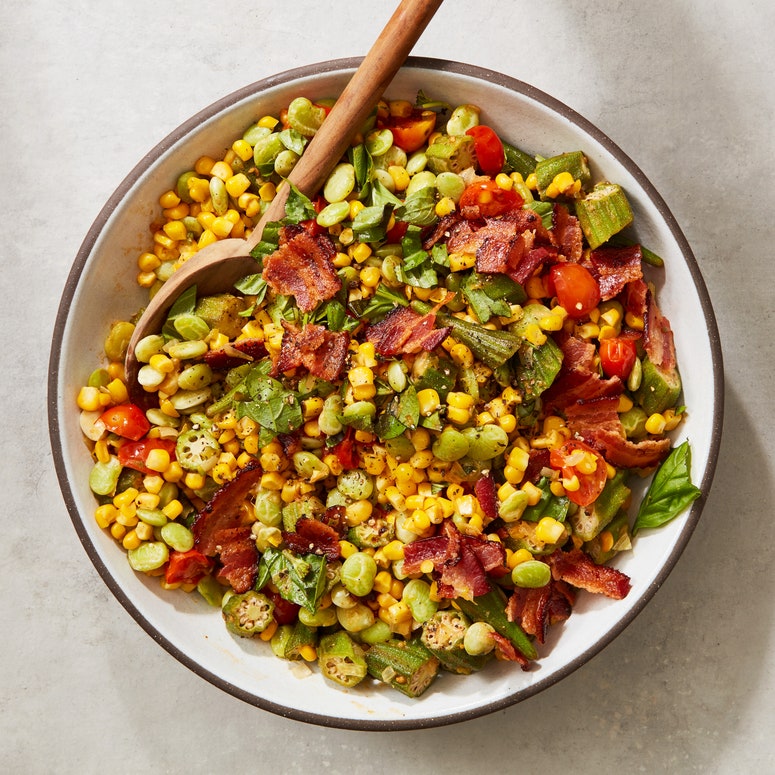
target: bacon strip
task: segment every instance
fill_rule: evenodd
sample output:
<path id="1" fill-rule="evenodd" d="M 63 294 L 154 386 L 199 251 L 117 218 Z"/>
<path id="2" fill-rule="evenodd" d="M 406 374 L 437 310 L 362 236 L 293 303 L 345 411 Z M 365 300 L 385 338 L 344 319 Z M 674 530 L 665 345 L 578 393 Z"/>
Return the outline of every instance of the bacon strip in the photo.
<path id="1" fill-rule="evenodd" d="M 213 370 L 227 370 L 261 358 L 266 355 L 266 348 L 263 340 L 252 338 L 233 342 L 220 349 L 206 352 L 202 358 Z"/>
<path id="2" fill-rule="evenodd" d="M 259 555 L 249 526 L 218 530 L 214 537 L 217 545 L 221 567 L 217 572 L 216 576 L 220 581 L 230 584 L 236 593 L 245 593 L 254 587 L 257 576 Z"/>
<path id="3" fill-rule="evenodd" d="M 588 268 L 597 280 L 601 301 L 609 300 L 620 294 L 627 284 L 642 279 L 642 254 L 640 244 L 626 247 L 602 247 L 591 252 Z"/>
<path id="4" fill-rule="evenodd" d="M 550 625 L 566 620 L 570 617 L 575 599 L 575 594 L 572 588 L 562 581 L 553 579 L 543 587 L 532 589 L 516 587 L 510 597 L 506 609 L 507 619 L 517 623 L 528 634 L 534 636 L 539 644 L 544 643 Z"/>
<path id="5" fill-rule="evenodd" d="M 493 479 L 488 473 L 480 477 L 474 485 L 474 492 L 485 516 L 490 520 L 496 519 L 498 515 L 498 502 L 495 483 Z"/>
<path id="6" fill-rule="evenodd" d="M 324 555 L 328 560 L 334 561 L 340 558 L 339 534 L 333 527 L 316 519 L 303 517 L 297 521 L 293 532 L 283 531 L 283 539 L 291 550 L 302 555 L 312 553 Z"/>
<path id="7" fill-rule="evenodd" d="M 670 449 L 670 440 L 666 438 L 660 439 L 646 439 L 636 442 L 627 439 L 617 411 L 618 397 L 612 397 L 579 402 L 566 408 L 566 420 L 568 427 L 575 436 L 581 438 L 601 453 L 611 465 L 626 468 L 649 468 L 658 464 L 666 457 Z"/>
<path id="8" fill-rule="evenodd" d="M 647 313 L 644 320 L 644 348 L 651 362 L 660 369 L 668 372 L 676 367 L 676 354 L 673 335 L 670 324 L 667 318 L 663 316 L 657 305 L 652 293 L 648 290 L 646 298 Z"/>
<path id="9" fill-rule="evenodd" d="M 321 301 L 332 298 L 343 286 L 332 262 L 336 252 L 332 242 L 328 236 L 324 234 L 313 236 L 303 229 L 290 232 L 293 236 L 281 243 L 277 251 L 265 259 L 262 276 L 276 293 L 294 296 L 300 310 L 307 312 L 314 310 Z"/>
<path id="10" fill-rule="evenodd" d="M 273 364 L 271 375 L 275 376 L 291 369 L 302 366 L 314 375 L 327 381 L 333 381 L 339 378 L 346 361 L 351 336 L 347 331 L 333 332 L 320 325 L 308 324 L 301 329 L 286 321 L 281 321 L 285 331 L 283 335 L 280 352 Z"/>
<path id="11" fill-rule="evenodd" d="M 520 664 L 522 670 L 525 671 L 529 669 L 530 662 L 524 655 L 519 652 L 510 640 L 505 636 L 495 631 L 490 634 L 495 643 L 495 651 L 499 658 L 509 661 L 514 661 Z"/>
<path id="12" fill-rule="evenodd" d="M 583 254 L 583 234 L 578 219 L 569 212 L 568 208 L 564 205 L 557 203 L 554 207 L 552 215 L 552 232 L 555 243 L 561 253 L 569 262 L 580 262 Z"/>
<path id="13" fill-rule="evenodd" d="M 259 482 L 263 472 L 262 468 L 256 461 L 252 461 L 244 468 L 239 470 L 233 479 L 221 487 L 199 513 L 194 522 L 192 529 L 195 539 L 195 545 L 205 556 L 212 557 L 218 553 L 217 533 L 222 530 L 239 527 L 241 520 L 241 509 L 250 492 Z"/>
<path id="14" fill-rule="evenodd" d="M 448 327 L 435 329 L 436 310 L 421 316 L 408 307 L 396 307 L 379 322 L 369 327 L 366 332 L 366 339 L 374 344 L 376 352 L 384 356 L 392 356 L 399 353 L 410 354 L 425 350 L 429 351 L 440 345 L 450 332 Z"/>
<path id="15" fill-rule="evenodd" d="M 610 566 L 598 565 L 586 554 L 582 550 L 574 548 L 567 552 L 557 551 L 548 556 L 548 560 L 554 580 L 562 580 L 575 587 L 616 599 L 623 599 L 628 593 L 631 587 L 630 579 L 627 575 Z"/>
<path id="16" fill-rule="evenodd" d="M 428 560 L 432 561 L 437 578 L 439 596 L 451 599 L 459 597 L 470 600 L 489 591 L 490 585 L 486 575 L 497 577 L 508 571 L 505 565 L 505 550 L 500 543 L 477 537 L 462 535 L 448 518 L 442 524 L 442 534 L 408 544 L 404 548 L 404 569 L 408 574 L 419 573 L 424 562 Z"/>

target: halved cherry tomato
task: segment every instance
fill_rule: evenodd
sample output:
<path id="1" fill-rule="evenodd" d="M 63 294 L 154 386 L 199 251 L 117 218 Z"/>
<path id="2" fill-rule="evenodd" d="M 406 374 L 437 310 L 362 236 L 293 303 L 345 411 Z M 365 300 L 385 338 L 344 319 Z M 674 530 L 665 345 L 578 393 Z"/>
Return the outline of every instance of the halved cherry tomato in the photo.
<path id="1" fill-rule="evenodd" d="M 549 278 L 554 288 L 554 293 L 557 297 L 560 304 L 567 312 L 570 317 L 576 319 L 585 317 L 600 302 L 600 294 L 597 282 L 591 273 L 584 267 L 579 264 L 567 262 L 552 265 L 549 275 Z"/>
<path id="2" fill-rule="evenodd" d="M 317 219 L 310 219 L 300 222 L 300 224 L 310 236 L 317 236 L 321 234 L 328 234 L 328 229 L 318 224 Z"/>
<path id="3" fill-rule="evenodd" d="M 605 374 L 610 377 L 616 376 L 623 380 L 627 379 L 633 368 L 637 355 L 636 343 L 633 339 L 624 337 L 617 337 L 601 340 L 599 349 L 601 366 Z"/>
<path id="4" fill-rule="evenodd" d="M 433 111 L 415 108 L 409 116 L 391 116 L 381 121 L 379 125 L 392 131 L 394 144 L 406 152 L 411 153 L 423 146 L 435 129 L 436 115 Z"/>
<path id="5" fill-rule="evenodd" d="M 569 480 L 576 476 L 579 482 L 579 488 L 575 490 L 567 489 L 566 494 L 571 501 L 580 506 L 586 506 L 595 501 L 605 487 L 607 476 L 607 465 L 605 459 L 588 445 L 583 442 L 575 440 L 569 440 L 558 449 L 550 449 L 550 463 L 551 467 L 562 472 L 563 477 Z M 589 471 L 592 460 L 596 463 L 593 471 Z"/>
<path id="6" fill-rule="evenodd" d="M 485 125 L 477 125 L 467 130 L 465 134 L 474 138 L 474 149 L 478 164 L 482 172 L 493 177 L 502 171 L 505 161 L 505 155 L 503 145 L 500 139 L 493 129 Z"/>
<path id="7" fill-rule="evenodd" d="M 99 419 L 109 431 L 123 437 L 136 441 L 142 438 L 150 429 L 150 423 L 147 419 L 144 412 L 135 404 L 128 403 L 111 407 L 104 411 Z"/>
<path id="8" fill-rule="evenodd" d="M 175 441 L 168 439 L 151 438 L 137 441 L 131 441 L 124 444 L 118 449 L 118 459 L 122 466 L 134 469 L 145 474 L 151 474 L 151 470 L 147 468 L 146 463 L 150 451 L 154 449 L 164 449 L 170 454 L 170 458 L 174 460 L 175 452 Z"/>
<path id="9" fill-rule="evenodd" d="M 512 189 L 508 190 L 500 188 L 493 180 L 487 179 L 472 184 L 464 190 L 459 202 L 461 209 L 468 207 L 478 207 L 479 217 L 491 217 L 498 216 L 515 209 L 521 208 L 524 202 L 517 192 Z"/>
<path id="10" fill-rule="evenodd" d="M 386 234 L 386 243 L 391 244 L 400 243 L 407 231 L 409 223 L 405 221 L 399 221 L 397 220 L 394 225 Z"/>
<path id="11" fill-rule="evenodd" d="M 345 470 L 350 470 L 358 467 L 358 463 L 357 454 L 354 447 L 354 442 L 351 431 L 352 429 L 348 428 L 345 437 L 337 444 L 331 448 L 331 452 L 336 455 Z"/>
<path id="12" fill-rule="evenodd" d="M 285 599 L 277 592 L 266 586 L 260 591 L 264 594 L 274 603 L 274 607 L 273 616 L 278 625 L 291 624 L 297 620 L 300 607 L 299 605 Z"/>
<path id="13" fill-rule="evenodd" d="M 187 584 L 194 584 L 207 574 L 213 564 L 211 560 L 196 549 L 192 549 L 186 552 L 182 552 L 174 550 L 170 552 L 168 564 L 165 573 L 165 583 L 170 584 L 178 583 Z"/>

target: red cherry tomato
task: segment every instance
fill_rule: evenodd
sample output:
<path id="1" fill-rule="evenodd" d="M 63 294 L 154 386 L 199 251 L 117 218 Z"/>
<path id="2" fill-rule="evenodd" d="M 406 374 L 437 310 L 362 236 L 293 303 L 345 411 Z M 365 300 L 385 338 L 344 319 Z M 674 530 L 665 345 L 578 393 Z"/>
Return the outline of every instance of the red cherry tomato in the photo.
<path id="1" fill-rule="evenodd" d="M 267 587 L 265 587 L 261 590 L 274 604 L 273 616 L 278 625 L 291 624 L 297 620 L 300 607 L 299 605 L 285 599 L 278 593 Z"/>
<path id="2" fill-rule="evenodd" d="M 171 550 L 165 574 L 165 583 L 170 584 L 178 583 L 185 584 L 195 584 L 208 573 L 212 565 L 212 561 L 194 548 L 186 552 Z"/>
<path id="3" fill-rule="evenodd" d="M 142 410 L 135 404 L 128 403 L 110 407 L 100 416 L 100 420 L 109 431 L 123 437 L 136 441 L 142 438 L 150 429 L 150 423 Z"/>
<path id="4" fill-rule="evenodd" d="M 502 171 L 505 161 L 505 155 L 502 142 L 491 127 L 483 125 L 478 125 L 467 130 L 465 134 L 474 138 L 474 149 L 478 164 L 482 172 L 493 177 Z"/>
<path id="5" fill-rule="evenodd" d="M 552 265 L 549 275 L 550 280 L 554 287 L 554 292 L 558 299 L 560 304 L 567 312 L 570 317 L 576 319 L 585 317 L 600 302 L 600 295 L 598 285 L 592 274 L 584 267 L 579 264 L 567 262 Z"/>
<path id="6" fill-rule="evenodd" d="M 408 229 L 408 222 L 404 221 L 396 221 L 394 225 L 386 234 L 386 242 L 390 244 L 400 243 L 402 239 L 405 235 Z"/>
<path id="7" fill-rule="evenodd" d="M 575 440 L 570 440 L 561 447 L 550 451 L 550 463 L 551 467 L 562 472 L 564 478 L 571 479 L 576 476 L 580 484 L 577 490 L 566 489 L 566 495 L 574 503 L 580 506 L 587 506 L 596 500 L 605 486 L 607 479 L 607 465 L 605 459 L 597 452 L 583 442 Z M 594 470 L 590 471 L 592 460 L 595 464 Z"/>
<path id="8" fill-rule="evenodd" d="M 622 337 L 601 340 L 599 349 L 601 365 L 605 374 L 610 377 L 616 376 L 623 380 L 627 379 L 634 365 L 637 355 L 636 343 L 633 339 Z"/>
<path id="9" fill-rule="evenodd" d="M 138 441 L 131 441 L 124 444 L 118 449 L 118 459 L 122 466 L 134 469 L 146 474 L 153 473 L 147 468 L 146 463 L 150 451 L 154 449 L 164 449 L 170 454 L 170 458 L 174 460 L 175 454 L 175 442 L 168 439 L 146 439 Z"/>
<path id="10" fill-rule="evenodd" d="M 393 141 L 396 146 L 408 153 L 414 152 L 424 145 L 435 129 L 436 114 L 431 110 L 414 109 L 410 115 L 405 117 L 399 116 L 391 116 L 381 121 L 380 125 L 384 128 L 390 129 L 393 135 Z"/>
<path id="11" fill-rule="evenodd" d="M 515 190 L 502 189 L 492 180 L 486 179 L 472 184 L 464 190 L 459 203 L 461 208 L 472 207 L 478 207 L 479 217 L 492 217 L 501 215 L 512 210 L 522 208 L 523 200 Z"/>

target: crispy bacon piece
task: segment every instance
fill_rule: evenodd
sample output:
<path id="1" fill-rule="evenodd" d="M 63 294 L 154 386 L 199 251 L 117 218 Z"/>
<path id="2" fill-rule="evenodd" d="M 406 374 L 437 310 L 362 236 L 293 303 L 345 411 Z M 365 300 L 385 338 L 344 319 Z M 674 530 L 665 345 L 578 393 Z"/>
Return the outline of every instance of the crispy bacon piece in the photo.
<path id="1" fill-rule="evenodd" d="M 495 520 L 498 516 L 498 501 L 495 483 L 493 478 L 488 473 L 481 476 L 474 485 L 474 493 L 485 515 L 490 520 Z"/>
<path id="2" fill-rule="evenodd" d="M 442 524 L 442 532 L 438 535 L 406 545 L 404 549 L 404 569 L 408 574 L 420 572 L 423 562 L 431 560 L 437 575 L 439 596 L 453 599 L 459 597 L 470 600 L 489 591 L 491 585 L 486 576 L 499 576 L 508 571 L 505 565 L 505 551 L 501 543 L 461 534 L 448 518 Z"/>
<path id="3" fill-rule="evenodd" d="M 646 282 L 642 279 L 627 283 L 620 297 L 621 302 L 626 312 L 636 317 L 645 319 L 647 311 L 647 298 L 649 291 Z"/>
<path id="4" fill-rule="evenodd" d="M 203 359 L 213 370 L 227 370 L 266 356 L 266 348 L 263 340 L 251 338 L 233 342 L 220 349 L 206 352 Z"/>
<path id="5" fill-rule="evenodd" d="M 217 531 L 214 537 L 221 565 L 216 574 L 217 580 L 230 584 L 236 593 L 245 593 L 254 587 L 257 576 L 259 555 L 249 526 L 222 529 Z"/>
<path id="6" fill-rule="evenodd" d="M 277 293 L 294 296 L 300 311 L 311 312 L 320 302 L 331 298 L 341 289 L 342 283 L 332 262 L 336 252 L 330 238 L 324 234 L 312 236 L 305 229 L 291 231 L 289 239 L 282 241 L 278 250 L 264 260 L 263 278 Z"/>
<path id="7" fill-rule="evenodd" d="M 366 332 L 366 339 L 374 344 L 376 352 L 384 356 L 392 356 L 399 353 L 410 354 L 424 350 L 429 351 L 440 345 L 450 332 L 448 327 L 435 329 L 436 309 L 424 315 L 420 315 L 408 307 L 396 307 L 379 322 L 369 327 Z"/>
<path id="8" fill-rule="evenodd" d="M 524 655 L 519 652 L 510 640 L 505 636 L 496 631 L 490 634 L 495 643 L 495 650 L 498 657 L 504 660 L 516 662 L 520 664 L 522 670 L 525 671 L 529 669 L 530 662 Z"/>
<path id="9" fill-rule="evenodd" d="M 542 476 L 543 469 L 550 467 L 550 449 L 531 449 L 529 453 L 528 464 L 524 474 L 524 480 L 536 483 Z"/>
<path id="10" fill-rule="evenodd" d="M 347 331 L 333 332 L 320 325 L 308 324 L 301 329 L 283 319 L 282 324 L 285 330 L 282 340 L 280 352 L 273 364 L 271 375 L 276 376 L 291 369 L 302 366 L 314 375 L 327 381 L 334 381 L 339 377 L 346 361 L 351 336 Z"/>
<path id="11" fill-rule="evenodd" d="M 652 293 L 648 290 L 646 298 L 647 313 L 644 320 L 644 348 L 651 362 L 660 369 L 667 371 L 674 369 L 676 365 L 676 354 L 673 335 L 670 324 L 667 318 L 663 316 L 657 305 Z"/>
<path id="12" fill-rule="evenodd" d="M 333 529 L 341 539 L 346 535 L 348 527 L 345 515 L 345 507 L 340 505 L 328 507 L 322 516 L 321 521 Z"/>
<path id="13" fill-rule="evenodd" d="M 424 250 L 429 251 L 436 243 L 446 241 L 451 237 L 453 233 L 459 230 L 469 232 L 473 229 L 469 221 L 461 220 L 460 214 L 456 211 L 441 218 L 437 224 L 431 229 L 423 233 L 422 240 L 422 246 Z"/>
<path id="14" fill-rule="evenodd" d="M 661 462 L 670 451 L 670 440 L 666 438 L 660 439 L 646 439 L 636 442 L 627 439 L 617 411 L 618 397 L 610 397 L 576 403 L 566 408 L 566 420 L 568 427 L 575 436 L 581 438 L 602 454 L 609 463 L 615 466 L 625 468 L 650 468 Z"/>
<path id="15" fill-rule="evenodd" d="M 616 599 L 623 599 L 628 593 L 631 587 L 630 579 L 627 575 L 610 566 L 598 565 L 585 553 L 580 549 L 574 548 L 567 552 L 557 551 L 547 557 L 552 570 L 552 577 L 556 580 L 562 580 L 575 587 Z"/>
<path id="16" fill-rule="evenodd" d="M 219 531 L 240 526 L 241 518 L 241 509 L 250 492 L 259 482 L 263 472 L 262 468 L 256 461 L 252 461 L 245 468 L 239 469 L 233 480 L 222 486 L 200 512 L 196 518 L 192 528 L 196 547 L 206 556 L 215 556 L 218 552 L 218 544 L 216 537 Z"/>
<path id="17" fill-rule="evenodd" d="M 330 561 L 338 560 L 340 556 L 339 534 L 333 527 L 317 519 L 302 517 L 296 523 L 294 532 L 283 531 L 283 538 L 288 547 L 293 551 L 302 555 L 312 553 L 323 555 Z"/>
<path id="18" fill-rule="evenodd" d="M 543 644 L 550 625 L 568 619 L 571 614 L 575 596 L 573 589 L 563 581 L 553 579 L 543 587 L 531 589 L 516 587 L 510 597 L 506 609 L 507 618 L 520 625 L 526 633 L 535 637 L 538 643 Z"/>
<path id="19" fill-rule="evenodd" d="M 589 262 L 587 266 L 597 281 L 600 294 L 601 301 L 609 300 L 619 295 L 628 283 L 634 282 L 642 279 L 642 256 L 640 244 L 626 247 L 602 247 L 591 252 Z"/>
<path id="20" fill-rule="evenodd" d="M 618 397 L 623 391 L 623 382 L 617 377 L 603 379 L 597 373 L 581 369 L 573 369 L 565 373 L 561 372 L 550 387 L 541 395 L 546 412 L 565 411 L 569 407 L 580 401 L 589 401 L 601 398 Z"/>
<path id="21" fill-rule="evenodd" d="M 552 232 L 555 243 L 561 253 L 569 261 L 577 263 L 581 260 L 583 252 L 583 234 L 578 219 L 570 213 L 565 205 L 556 202 L 553 209 L 552 218 Z"/>

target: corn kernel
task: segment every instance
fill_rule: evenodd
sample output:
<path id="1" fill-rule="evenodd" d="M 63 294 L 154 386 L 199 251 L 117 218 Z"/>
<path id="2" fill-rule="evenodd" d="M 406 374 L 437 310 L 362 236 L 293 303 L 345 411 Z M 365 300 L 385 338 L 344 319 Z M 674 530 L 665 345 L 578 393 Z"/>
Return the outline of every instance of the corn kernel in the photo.
<path id="1" fill-rule="evenodd" d="M 136 549 L 141 545 L 141 540 L 137 534 L 135 530 L 131 530 L 125 534 L 122 540 L 122 545 L 124 549 L 128 551 L 131 550 Z"/>
<path id="2" fill-rule="evenodd" d="M 417 397 L 421 415 L 425 417 L 429 416 L 439 408 L 440 404 L 440 398 L 438 392 L 432 388 L 427 388 L 417 392 Z"/>
<path id="3" fill-rule="evenodd" d="M 457 343 L 450 349 L 450 356 L 457 365 L 462 368 L 472 368 L 474 360 L 473 354 L 469 347 L 462 343 Z"/>
<path id="4" fill-rule="evenodd" d="M 185 475 L 184 483 L 186 487 L 192 490 L 198 490 L 204 487 L 206 481 L 206 477 L 200 473 L 190 472 Z"/>
<path id="5" fill-rule="evenodd" d="M 79 391 L 77 399 L 77 404 L 80 409 L 84 411 L 95 411 L 101 408 L 100 397 L 100 392 L 97 387 L 89 386 L 84 386 Z"/>
<path id="6" fill-rule="evenodd" d="M 564 533 L 564 527 L 562 523 L 551 517 L 543 517 L 536 526 L 535 533 L 537 539 L 545 543 L 552 544 L 557 543 Z"/>
<path id="7" fill-rule="evenodd" d="M 614 536 L 609 530 L 605 530 L 600 533 L 600 545 L 601 549 L 604 553 L 608 552 L 612 549 L 614 542 Z"/>
<path id="8" fill-rule="evenodd" d="M 409 174 L 405 168 L 395 165 L 390 165 L 387 170 L 393 180 L 396 191 L 404 191 L 408 187 L 410 180 Z"/>
<path id="9" fill-rule="evenodd" d="M 511 190 L 514 185 L 514 181 L 508 174 L 502 173 L 496 174 L 495 181 L 496 185 L 501 189 L 506 190 Z"/>
<path id="10" fill-rule="evenodd" d="M 113 538 L 118 541 L 122 540 L 127 531 L 125 526 L 115 521 L 110 527 L 110 532 Z"/>
<path id="11" fill-rule="evenodd" d="M 497 418 L 497 424 L 508 434 L 509 434 L 515 431 L 517 426 L 517 420 L 514 414 L 506 414 Z"/>
<path id="12" fill-rule="evenodd" d="M 664 432 L 667 424 L 664 416 L 660 413 L 652 413 L 647 419 L 645 425 L 646 431 L 651 434 L 660 434 Z"/>
<path id="13" fill-rule="evenodd" d="M 370 500 L 363 499 L 352 502 L 345 507 L 345 518 L 349 526 L 353 527 L 366 521 L 371 517 L 373 510 L 373 506 Z"/>
<path id="14" fill-rule="evenodd" d="M 344 540 L 339 541 L 340 552 L 343 558 L 347 559 L 346 558 L 358 552 L 358 547 L 352 543 L 348 541 Z"/>
<path id="15" fill-rule="evenodd" d="M 360 273 L 359 278 L 361 283 L 368 288 L 376 288 L 380 283 L 382 276 L 380 268 L 378 267 L 366 266 Z"/>
<path id="16" fill-rule="evenodd" d="M 261 200 L 265 202 L 268 202 L 273 200 L 276 194 L 276 188 L 274 184 L 270 182 L 267 182 L 260 187 L 258 193 Z"/>
<path id="17" fill-rule="evenodd" d="M 382 548 L 382 552 L 386 559 L 392 562 L 403 559 L 404 555 L 404 544 L 399 540 L 393 540 L 383 547 Z"/>
<path id="18" fill-rule="evenodd" d="M 171 460 L 169 452 L 166 449 L 160 448 L 150 450 L 147 456 L 145 464 L 150 470 L 162 473 L 169 467 Z"/>
<path id="19" fill-rule="evenodd" d="M 183 510 L 183 506 L 180 500 L 176 499 L 171 499 L 162 509 L 162 511 L 168 519 L 173 520 L 180 516 Z"/>
<path id="20" fill-rule="evenodd" d="M 118 509 L 111 503 L 100 505 L 95 511 L 95 520 L 102 530 L 108 528 L 116 519 L 118 515 Z"/>
<path id="21" fill-rule="evenodd" d="M 449 254 L 448 258 L 451 272 L 463 271 L 471 268 L 475 266 L 476 260 L 475 254 L 465 253 L 458 253 L 454 252 Z"/>
<path id="22" fill-rule="evenodd" d="M 507 563 L 509 568 L 512 569 L 517 565 L 533 559 L 532 553 L 528 549 L 521 548 L 511 553 L 508 557 Z"/>
<path id="23" fill-rule="evenodd" d="M 540 489 L 530 482 L 525 482 L 520 489 L 528 494 L 528 505 L 532 506 L 537 505 L 541 498 L 542 492 Z"/>
<path id="24" fill-rule="evenodd" d="M 454 201 L 451 197 L 445 196 L 440 199 L 436 204 L 435 209 L 435 214 L 440 218 L 450 214 L 456 210 L 456 205 Z"/>
<path id="25" fill-rule="evenodd" d="M 141 521 L 135 526 L 134 531 L 139 539 L 142 541 L 148 541 L 152 539 L 154 535 L 154 530 L 152 525 Z"/>
<path id="26" fill-rule="evenodd" d="M 580 488 L 580 482 L 576 474 L 574 474 L 570 477 L 562 477 L 562 484 L 564 488 L 567 492 L 577 492 Z"/>
<path id="27" fill-rule="evenodd" d="M 235 141 L 232 145 L 232 149 L 239 158 L 243 161 L 248 161 L 254 158 L 254 150 L 247 141 L 241 138 Z"/>

